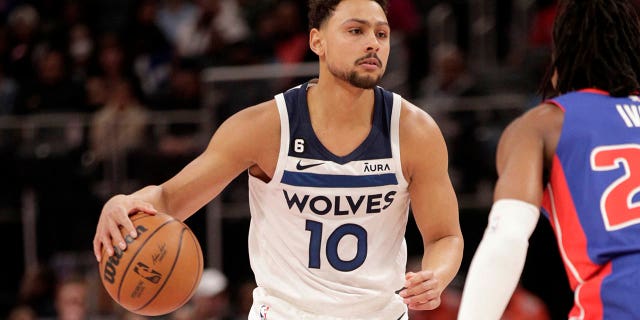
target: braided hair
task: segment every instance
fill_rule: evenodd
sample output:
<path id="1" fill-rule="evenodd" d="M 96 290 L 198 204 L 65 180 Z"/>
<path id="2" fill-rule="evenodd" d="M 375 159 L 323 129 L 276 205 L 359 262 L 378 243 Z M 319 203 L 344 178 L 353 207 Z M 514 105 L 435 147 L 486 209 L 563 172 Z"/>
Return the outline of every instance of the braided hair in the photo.
<path id="1" fill-rule="evenodd" d="M 553 32 L 553 57 L 541 87 L 541 94 L 545 98 L 585 88 L 595 88 L 606 91 L 612 96 L 624 96 L 640 92 L 640 19 L 632 0 L 561 0 L 559 11 L 554 23 Z M 551 83 L 551 79 L 557 70 L 558 77 L 555 89 Z"/>

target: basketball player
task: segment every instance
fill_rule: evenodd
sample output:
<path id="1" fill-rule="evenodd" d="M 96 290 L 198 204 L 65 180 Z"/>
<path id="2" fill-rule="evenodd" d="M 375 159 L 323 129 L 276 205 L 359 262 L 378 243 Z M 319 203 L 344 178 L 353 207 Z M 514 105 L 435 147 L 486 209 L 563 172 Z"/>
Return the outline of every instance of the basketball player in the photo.
<path id="1" fill-rule="evenodd" d="M 640 91 L 640 20 L 630 0 L 563 0 L 553 28 L 553 57 L 545 84 L 544 97 L 555 97 L 530 110 L 507 127 L 500 141 L 497 154 L 498 179 L 487 229 L 473 259 L 463 293 L 459 319 L 500 319 L 520 276 L 527 252 L 528 241 L 539 217 L 539 207 L 552 224 L 575 298 L 568 319 L 640 319 L 640 173 L 640 99 L 637 95 Z"/>
<path id="2" fill-rule="evenodd" d="M 105 204 L 100 217 L 94 241 L 94 251 L 99 261 L 104 246 L 110 256 L 113 252 L 112 243 L 126 246 L 117 226 L 135 232 L 127 215 L 138 210 L 166 212 L 183 221 L 220 193 L 229 182 L 244 170 L 249 172 L 249 199 L 252 218 L 249 234 L 250 261 L 257 283 L 250 319 L 407 319 L 407 308 L 432 309 L 440 305 L 440 294 L 457 272 L 461 261 L 463 242 L 459 226 L 457 202 L 448 174 L 446 144 L 435 122 L 420 109 L 397 95 L 376 86 L 384 72 L 390 49 L 390 28 L 386 19 L 386 0 L 310 0 L 310 47 L 319 57 L 319 79 L 291 89 L 269 101 L 240 111 L 222 124 L 203 153 L 174 177 L 160 185 L 146 187 L 130 195 L 116 195 Z M 410 205 L 424 242 L 423 270 L 405 274 L 406 248 L 404 236 Z"/>

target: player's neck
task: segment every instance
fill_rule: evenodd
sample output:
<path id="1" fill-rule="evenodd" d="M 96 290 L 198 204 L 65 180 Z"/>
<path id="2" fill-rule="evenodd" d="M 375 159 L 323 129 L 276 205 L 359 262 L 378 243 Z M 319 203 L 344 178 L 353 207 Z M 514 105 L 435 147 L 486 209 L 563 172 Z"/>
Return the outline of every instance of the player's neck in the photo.
<path id="1" fill-rule="evenodd" d="M 333 122 L 346 123 L 360 122 L 364 121 L 370 123 L 374 102 L 374 90 L 357 88 L 347 82 L 333 78 L 325 81 L 321 78 L 316 85 L 310 88 L 308 92 L 308 102 L 310 114 L 313 116 L 318 116 L 324 119 L 329 119 Z"/>

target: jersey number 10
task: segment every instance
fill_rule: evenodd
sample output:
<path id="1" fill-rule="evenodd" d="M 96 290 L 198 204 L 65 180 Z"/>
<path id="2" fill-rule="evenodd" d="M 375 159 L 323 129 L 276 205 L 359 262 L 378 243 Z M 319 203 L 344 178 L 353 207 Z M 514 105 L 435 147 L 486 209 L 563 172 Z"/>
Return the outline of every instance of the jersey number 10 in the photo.
<path id="1" fill-rule="evenodd" d="M 367 231 L 361 226 L 354 224 L 343 224 L 334 230 L 328 237 L 326 245 L 326 253 L 327 259 L 330 265 L 337 270 L 345 272 L 355 270 L 363 264 L 367 255 Z M 321 240 L 322 241 L 323 224 L 319 222 L 311 220 L 306 220 L 306 230 L 310 232 L 309 257 L 309 268 L 320 269 Z M 357 250 L 355 256 L 350 260 L 342 260 L 338 253 L 338 246 L 341 240 L 347 235 L 351 235 L 355 237 L 357 241 Z"/>

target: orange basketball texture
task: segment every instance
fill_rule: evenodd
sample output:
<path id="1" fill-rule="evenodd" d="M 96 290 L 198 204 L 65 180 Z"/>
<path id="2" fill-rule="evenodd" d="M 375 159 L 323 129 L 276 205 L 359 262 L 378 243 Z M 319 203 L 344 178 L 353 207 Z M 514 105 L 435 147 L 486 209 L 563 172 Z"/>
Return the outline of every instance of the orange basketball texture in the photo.
<path id="1" fill-rule="evenodd" d="M 201 248 L 197 239 L 188 226 L 176 219 L 166 214 L 149 215 L 144 213 L 136 213 L 130 217 L 139 235 L 134 239 L 126 234 L 127 249 L 123 252 L 116 245 L 113 256 L 108 258 L 103 248 L 103 258 L 99 265 L 99 271 L 102 282 L 106 290 L 113 299 L 126 309 L 137 314 L 151 316 L 167 314 L 179 308 L 189 300 L 197 287 L 203 272 L 203 257 Z"/>

